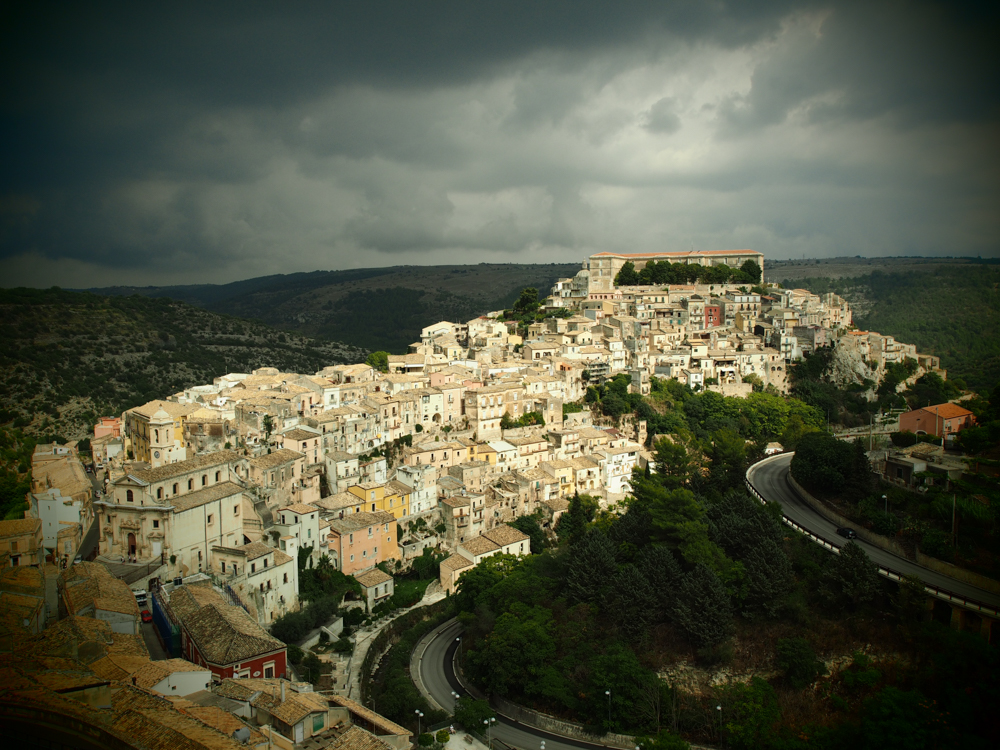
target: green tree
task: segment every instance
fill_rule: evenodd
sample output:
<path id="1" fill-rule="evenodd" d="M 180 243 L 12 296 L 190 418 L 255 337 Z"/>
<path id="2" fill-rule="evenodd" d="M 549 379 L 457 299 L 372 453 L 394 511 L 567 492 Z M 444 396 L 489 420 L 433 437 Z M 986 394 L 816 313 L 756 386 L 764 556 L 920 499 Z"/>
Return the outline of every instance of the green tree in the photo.
<path id="1" fill-rule="evenodd" d="M 588 524 L 593 520 L 597 507 L 595 502 L 588 502 L 587 498 L 576 493 L 570 501 L 569 508 L 560 517 L 556 525 L 555 530 L 561 544 L 565 542 L 572 544 L 575 540 L 581 537 L 586 530 Z"/>
<path id="2" fill-rule="evenodd" d="M 714 571 L 705 565 L 699 563 L 691 571 L 681 578 L 672 612 L 672 619 L 692 643 L 699 647 L 710 647 L 719 644 L 731 635 L 734 627 L 731 604 L 725 588 Z"/>
<path id="3" fill-rule="evenodd" d="M 722 690 L 722 704 L 723 739 L 728 746 L 740 750 L 755 750 L 762 747 L 769 747 L 775 735 L 775 727 L 781 718 L 781 713 L 774 690 L 767 682 L 755 676 L 748 684 L 734 683 L 727 686 Z"/>
<path id="4" fill-rule="evenodd" d="M 740 488 L 744 485 L 744 479 L 748 463 L 746 441 L 737 432 L 727 429 L 722 429 L 714 433 L 710 455 L 712 460 L 709 480 L 712 486 L 721 493 L 729 489 Z"/>
<path id="5" fill-rule="evenodd" d="M 665 487 L 669 489 L 677 489 L 687 485 L 697 468 L 688 451 L 684 445 L 678 441 L 662 438 L 654 445 L 657 476 Z"/>
<path id="6" fill-rule="evenodd" d="M 805 424 L 800 416 L 796 414 L 789 417 L 781 434 L 778 440 L 781 444 L 785 451 L 794 451 L 803 437 L 807 434 L 814 432 L 819 432 L 818 428 Z"/>
<path id="7" fill-rule="evenodd" d="M 626 261 L 618 273 L 615 277 L 614 282 L 615 286 L 631 286 L 639 284 L 639 278 L 632 261 Z"/>
<path id="8" fill-rule="evenodd" d="M 540 305 L 538 298 L 538 289 L 531 287 L 523 289 L 518 300 L 514 303 L 514 313 L 524 314 L 533 313 L 539 309 Z"/>
<path id="9" fill-rule="evenodd" d="M 683 573 L 674 554 L 665 545 L 649 545 L 641 550 L 637 558 L 637 566 L 645 575 L 654 596 L 654 613 L 657 619 L 662 620 L 669 619 L 672 605 Z"/>
<path id="10" fill-rule="evenodd" d="M 636 565 L 626 564 L 612 575 L 610 589 L 609 614 L 612 621 L 630 642 L 635 642 L 644 638 L 654 618 L 656 610 L 656 598 L 654 592 L 647 579 Z"/>
<path id="11" fill-rule="evenodd" d="M 876 565 L 870 560 L 865 552 L 857 543 L 851 541 L 840 548 L 840 553 L 827 569 L 824 579 L 824 589 L 828 599 L 836 606 L 845 606 L 853 609 L 864 603 L 873 601 L 878 592 L 880 584 Z"/>
<path id="12" fill-rule="evenodd" d="M 806 639 L 799 637 L 778 640 L 776 650 L 778 667 L 783 671 L 790 686 L 798 690 L 802 689 L 813 683 L 816 679 L 826 673 L 826 668 L 822 661 L 817 659 L 811 643 Z"/>
<path id="13" fill-rule="evenodd" d="M 566 584 L 566 593 L 570 601 L 604 605 L 612 577 L 616 571 L 615 548 L 609 537 L 599 529 L 592 529 L 571 545 Z"/>
<path id="14" fill-rule="evenodd" d="M 520 516 L 513 521 L 510 525 L 530 537 L 530 550 L 532 554 L 539 554 L 548 546 L 544 531 L 543 531 L 535 515 Z"/>
<path id="15" fill-rule="evenodd" d="M 388 373 L 388 361 L 389 353 L 385 351 L 375 351 L 368 355 L 366 362 L 367 364 L 379 372 Z"/>
<path id="16" fill-rule="evenodd" d="M 529 608 L 517 602 L 511 612 L 502 613 L 497 619 L 491 633 L 476 650 L 470 653 L 470 661 L 489 693 L 504 696 L 522 692 L 530 696 L 541 687 L 543 676 L 547 671 L 556 654 L 556 646 L 552 634 L 552 614 L 550 610 L 539 606 Z"/>
<path id="17" fill-rule="evenodd" d="M 746 281 L 755 284 L 762 282 L 762 274 L 760 266 L 754 260 L 747 260 L 741 265 L 740 269 L 747 277 Z"/>
<path id="18" fill-rule="evenodd" d="M 480 732 L 484 721 L 494 717 L 495 713 L 487 701 L 483 700 L 475 700 L 467 696 L 462 696 L 456 702 L 454 712 L 455 721 L 461 726 L 470 731 Z"/>
<path id="19" fill-rule="evenodd" d="M 274 427 L 274 423 L 272 418 L 270 414 L 265 414 L 263 420 L 262 425 L 265 435 L 265 442 L 269 441 L 269 439 L 273 431 Z"/>

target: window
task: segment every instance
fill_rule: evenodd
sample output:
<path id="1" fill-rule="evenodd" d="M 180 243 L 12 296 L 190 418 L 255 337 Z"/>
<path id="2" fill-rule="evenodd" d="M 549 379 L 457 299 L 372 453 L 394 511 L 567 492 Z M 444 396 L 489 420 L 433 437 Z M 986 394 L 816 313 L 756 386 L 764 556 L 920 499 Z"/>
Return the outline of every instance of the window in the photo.
<path id="1" fill-rule="evenodd" d="M 238 573 L 238 566 L 235 564 L 233 564 L 232 567 L 233 575 L 237 575 Z"/>
<path id="2" fill-rule="evenodd" d="M 264 582 L 260 583 L 259 588 L 260 592 L 263 593 L 265 589 L 264 588 Z"/>
<path id="3" fill-rule="evenodd" d="M 240 507 L 237 503 L 237 505 L 234 505 L 234 515 L 239 515 L 240 511 Z"/>
<path id="4" fill-rule="evenodd" d="M 251 565 L 251 573 L 254 573 L 256 569 L 256 565 L 257 564 L 253 563 Z"/>
<path id="5" fill-rule="evenodd" d="M 200 550 L 199 549 L 198 556 L 199 563 L 202 561 L 203 557 L 203 552 Z"/>
<path id="6" fill-rule="evenodd" d="M 307 538 L 310 538 L 311 540 L 311 529 L 308 529 L 307 532 Z"/>
<path id="7" fill-rule="evenodd" d="M 216 471 L 215 476 L 215 482 L 219 482 L 221 477 L 221 473 L 220 471 Z"/>
<path id="8" fill-rule="evenodd" d="M 206 486 L 207 484 L 207 475 L 203 475 L 201 479 L 201 482 L 202 486 Z"/>
<path id="9" fill-rule="evenodd" d="M 371 538 L 372 538 L 373 534 L 373 527 L 369 527 L 368 530 L 368 537 Z"/>
<path id="10" fill-rule="evenodd" d="M 266 568 L 268 567 L 268 560 L 265 558 L 263 562 L 263 567 Z"/>
<path id="11" fill-rule="evenodd" d="M 189 491 L 193 490 L 194 482 L 193 478 L 192 478 L 188 480 L 188 489 Z"/>
<path id="12" fill-rule="evenodd" d="M 126 498 L 128 502 L 134 502 L 134 495 L 132 490 L 127 490 L 126 494 Z"/>
<path id="13" fill-rule="evenodd" d="M 175 482 L 173 485 L 172 491 L 174 495 L 178 494 L 179 489 L 179 485 Z"/>
<path id="14" fill-rule="evenodd" d="M 18 552 L 18 542 L 15 540 L 10 543 L 11 552 Z"/>
<path id="15" fill-rule="evenodd" d="M 154 529 L 159 528 L 159 520 L 155 519 L 154 519 L 152 523 L 153 523 L 153 527 Z"/>
<path id="16" fill-rule="evenodd" d="M 366 557 L 367 557 L 367 550 L 363 550 L 362 554 L 363 558 Z"/>
<path id="17" fill-rule="evenodd" d="M 286 584 L 288 583 L 288 575 L 286 572 L 283 577 L 283 583 Z"/>
<path id="18" fill-rule="evenodd" d="M 107 518 L 107 523 L 110 524 L 111 522 L 111 518 L 109 514 L 106 518 Z"/>
<path id="19" fill-rule="evenodd" d="M 374 512 L 376 511 L 376 505 L 377 504 L 373 503 L 371 505 L 371 511 Z"/>
<path id="20" fill-rule="evenodd" d="M 226 572 L 226 563 L 227 562 L 223 561 L 221 563 L 221 572 L 224 573 Z"/>
<path id="21" fill-rule="evenodd" d="M 270 663 L 264 667 L 264 678 L 274 678 L 274 667 L 273 663 Z"/>
<path id="22" fill-rule="evenodd" d="M 213 520 L 213 516 L 212 514 L 208 514 L 207 519 L 207 524 L 210 525 L 212 524 Z"/>
<path id="23" fill-rule="evenodd" d="M 353 534 L 349 534 L 349 544 L 352 544 L 353 546 Z"/>

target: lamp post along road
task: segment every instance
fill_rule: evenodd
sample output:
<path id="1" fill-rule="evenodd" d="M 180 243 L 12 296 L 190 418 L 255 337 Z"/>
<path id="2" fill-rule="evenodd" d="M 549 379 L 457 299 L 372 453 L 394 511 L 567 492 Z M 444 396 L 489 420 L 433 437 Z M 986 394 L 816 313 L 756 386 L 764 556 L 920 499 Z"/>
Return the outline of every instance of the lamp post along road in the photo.
<path id="1" fill-rule="evenodd" d="M 611 730 L 611 691 L 606 689 L 605 693 L 608 698 L 608 732 L 612 731 Z"/>
<path id="2" fill-rule="evenodd" d="M 418 709 L 414 711 L 418 718 L 418 729 L 417 740 L 419 744 L 419 738 L 421 734 L 421 720 L 424 716 L 423 712 Z"/>

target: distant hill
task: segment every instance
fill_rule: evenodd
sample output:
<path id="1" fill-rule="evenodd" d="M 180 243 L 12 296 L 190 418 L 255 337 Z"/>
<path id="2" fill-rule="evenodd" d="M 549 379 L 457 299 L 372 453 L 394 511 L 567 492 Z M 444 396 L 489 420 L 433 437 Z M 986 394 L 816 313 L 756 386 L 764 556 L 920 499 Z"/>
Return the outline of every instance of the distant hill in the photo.
<path id="1" fill-rule="evenodd" d="M 203 384 L 228 371 L 246 371 L 263 366 L 275 366 L 283 370 L 312 373 L 327 365 L 363 361 L 369 353 L 364 349 L 329 341 L 318 341 L 231 316 L 219 315 L 179 301 L 138 296 L 112 297 L 53 289 L 48 290 L 20 289 L 0 290 L 0 424 L 12 424 L 34 434 L 60 433 L 68 438 L 83 437 L 98 415 L 117 414 L 129 407 L 167 396 L 189 386 Z"/>
<path id="2" fill-rule="evenodd" d="M 799 278 L 785 280 L 784 285 L 806 288 L 815 293 L 836 292 L 852 303 L 857 328 L 893 335 L 903 342 L 915 344 L 920 352 L 939 356 L 951 379 L 962 379 L 970 389 L 986 394 L 1000 381 L 1000 265 L 990 262 L 977 264 L 931 265 L 922 270 L 916 265 L 912 271 L 892 273 L 876 272 L 850 278 Z"/>
<path id="3" fill-rule="evenodd" d="M 525 286 L 536 287 L 544 297 L 557 278 L 575 275 L 581 264 L 483 264 L 462 266 L 407 266 L 339 271 L 321 271 L 262 277 L 227 284 L 160 287 L 113 287 L 88 290 L 101 295 L 135 295 L 158 298 L 167 297 L 216 312 L 260 321 L 274 327 L 322 339 L 345 342 L 366 349 L 405 353 L 409 344 L 419 339 L 420 329 L 443 318 L 462 322 L 486 312 L 511 306 Z"/>

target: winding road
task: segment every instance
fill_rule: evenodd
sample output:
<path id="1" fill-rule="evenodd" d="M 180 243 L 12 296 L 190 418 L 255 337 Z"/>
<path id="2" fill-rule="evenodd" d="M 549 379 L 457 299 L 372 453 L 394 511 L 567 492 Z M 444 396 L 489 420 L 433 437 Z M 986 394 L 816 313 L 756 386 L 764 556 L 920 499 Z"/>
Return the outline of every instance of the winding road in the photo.
<path id="1" fill-rule="evenodd" d="M 453 619 L 442 629 L 428 636 L 431 640 L 426 646 L 418 666 L 423 687 L 440 706 L 450 713 L 454 710 L 455 700 L 452 691 L 462 696 L 468 695 L 456 677 L 453 666 L 456 651 L 460 646 L 458 639 L 462 632 L 462 625 Z M 577 749 L 592 750 L 606 746 L 567 738 L 539 730 L 516 722 L 496 713 L 497 722 L 490 731 L 492 737 L 511 747 L 521 750 L 540 750 L 542 741 L 546 750 L 566 750 Z"/>
<path id="2" fill-rule="evenodd" d="M 790 463 L 794 454 L 789 453 L 767 459 L 751 467 L 747 474 L 747 482 L 765 500 L 779 503 L 786 518 L 835 547 L 844 545 L 848 541 L 836 534 L 837 526 L 805 504 L 787 481 Z M 933 571 L 859 539 L 855 540 L 864 550 L 871 560 L 882 568 L 906 575 L 918 576 L 928 587 L 980 603 L 995 610 L 1000 608 L 1000 596 L 972 585 Z M 939 599 L 948 597 L 935 594 Z M 967 609 L 983 609 L 966 606 Z"/>

